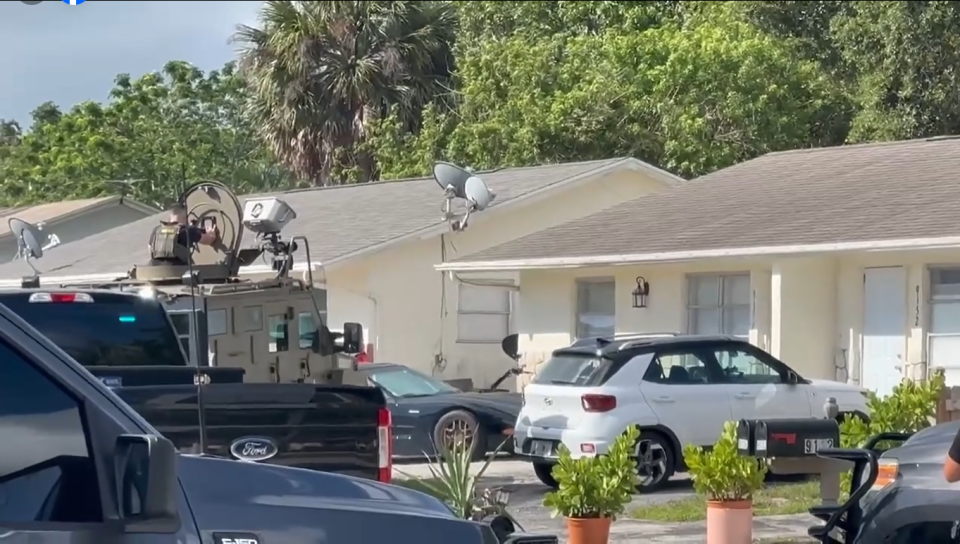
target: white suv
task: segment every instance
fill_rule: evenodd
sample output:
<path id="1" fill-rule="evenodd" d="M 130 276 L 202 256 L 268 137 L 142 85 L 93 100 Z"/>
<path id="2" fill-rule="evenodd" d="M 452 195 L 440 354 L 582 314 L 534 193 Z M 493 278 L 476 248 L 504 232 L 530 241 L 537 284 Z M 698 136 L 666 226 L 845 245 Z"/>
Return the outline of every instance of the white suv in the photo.
<path id="1" fill-rule="evenodd" d="M 576 456 L 604 454 L 611 442 L 631 424 L 642 429 L 637 449 L 640 488 L 648 491 L 661 487 L 676 471 L 683 471 L 682 448 L 688 444 L 713 445 L 727 420 L 823 417 L 826 398 L 835 398 L 842 414 L 867 415 L 865 389 L 833 381 L 804 379 L 784 363 L 742 339 L 734 337 L 659 335 L 587 339 L 555 352 L 524 390 L 524 404 L 515 427 L 515 453 L 533 462 L 536 475 L 546 485 L 556 487 L 551 471 L 561 442 Z"/>

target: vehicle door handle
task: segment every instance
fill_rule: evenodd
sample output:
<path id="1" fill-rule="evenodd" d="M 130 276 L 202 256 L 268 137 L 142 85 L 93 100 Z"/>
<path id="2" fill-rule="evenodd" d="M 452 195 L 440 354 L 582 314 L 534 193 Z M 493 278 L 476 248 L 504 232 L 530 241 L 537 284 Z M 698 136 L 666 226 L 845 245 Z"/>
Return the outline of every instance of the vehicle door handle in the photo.
<path id="1" fill-rule="evenodd" d="M 756 397 L 756 395 L 750 393 L 743 392 L 735 394 L 735 398 L 740 399 L 752 399 Z"/>
<path id="2" fill-rule="evenodd" d="M 669 403 L 675 402 L 673 398 L 669 396 L 659 396 L 652 399 L 656 402 Z"/>

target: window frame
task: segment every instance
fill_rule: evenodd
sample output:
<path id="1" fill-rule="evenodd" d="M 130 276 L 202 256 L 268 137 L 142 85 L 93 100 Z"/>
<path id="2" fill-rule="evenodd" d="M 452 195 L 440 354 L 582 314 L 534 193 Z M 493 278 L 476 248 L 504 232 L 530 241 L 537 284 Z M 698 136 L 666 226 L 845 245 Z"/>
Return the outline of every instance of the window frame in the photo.
<path id="1" fill-rule="evenodd" d="M 764 351 L 749 343 L 732 342 L 726 343 L 721 342 L 714 345 L 711 350 L 711 354 L 717 367 L 721 373 L 722 383 L 738 385 L 767 385 L 770 383 L 764 382 L 752 383 L 736 382 L 729 380 L 723 370 L 723 366 L 717 357 L 717 352 L 724 351 L 740 351 L 754 358 L 759 362 L 768 366 L 778 375 L 781 381 L 773 383 L 776 385 L 789 385 L 789 373 L 792 372 L 798 377 L 798 383 L 805 383 L 805 380 L 797 372 L 781 361 Z"/>
<path id="2" fill-rule="evenodd" d="M 754 320 L 752 304 L 753 289 L 750 272 L 724 272 L 722 273 L 709 273 L 687 274 L 686 279 L 686 309 L 687 317 L 686 322 L 687 332 L 691 334 L 707 334 L 696 331 L 696 310 L 717 310 L 717 317 L 719 334 L 731 336 L 745 340 L 749 338 L 749 331 L 754 328 Z M 735 308 L 746 309 L 749 315 L 748 330 L 746 334 L 741 335 L 724 332 L 724 310 Z M 718 286 L 718 296 L 715 304 L 694 304 L 695 295 L 694 283 L 705 279 L 716 279 Z M 725 287 L 726 281 L 731 278 L 746 278 L 749 286 L 748 299 L 745 303 L 732 303 L 725 300 Z"/>
<path id="3" fill-rule="evenodd" d="M 935 306 L 940 305 L 948 305 L 952 304 L 960 306 L 960 294 L 952 295 L 935 295 L 935 278 L 938 271 L 953 271 L 960 272 L 960 265 L 938 265 L 927 267 L 928 286 L 926 300 L 928 307 L 926 311 L 928 321 L 923 326 L 927 336 L 924 345 L 928 368 L 941 367 L 945 369 L 960 369 L 960 364 L 938 364 L 933 357 L 934 352 L 933 345 L 937 338 L 960 338 L 960 330 L 956 332 L 933 332 L 935 327 Z"/>
<path id="4" fill-rule="evenodd" d="M 579 277 L 575 279 L 574 286 L 573 301 L 574 305 L 573 320 L 573 331 L 574 341 L 584 338 L 590 338 L 598 335 L 588 335 L 584 336 L 581 327 L 581 319 L 582 309 L 580 297 L 581 291 L 581 286 L 593 284 L 612 284 L 613 291 L 614 295 L 613 306 L 609 315 L 613 321 L 613 326 L 609 334 L 599 335 L 600 337 L 607 336 L 612 336 L 616 334 L 616 291 L 617 287 L 616 278 L 612 276 L 594 276 L 590 277 Z"/>
<path id="5" fill-rule="evenodd" d="M 682 346 L 670 346 L 669 348 L 659 349 L 654 352 L 649 365 L 641 379 L 642 383 L 665 386 L 699 386 L 720 385 L 725 383 L 722 372 L 713 354 L 716 345 L 699 345 L 694 344 Z M 692 355 L 698 359 L 704 366 L 707 372 L 707 382 L 677 383 L 662 381 L 653 381 L 648 379 L 655 362 L 659 363 L 660 357 L 671 356 L 681 356 Z M 661 364 L 661 374 L 663 369 Z"/>
<path id="6" fill-rule="evenodd" d="M 479 280 L 466 282 L 461 280 L 457 285 L 457 331 L 456 344 L 500 344 L 504 337 L 508 336 L 513 332 L 514 326 L 513 317 L 515 306 L 514 299 L 516 287 L 514 282 L 509 280 Z M 485 289 L 502 290 L 506 298 L 506 310 L 480 310 L 463 308 L 463 291 L 465 287 L 469 289 Z M 480 335 L 475 337 L 463 335 L 466 328 L 461 321 L 464 316 L 478 316 L 493 317 L 498 316 L 503 319 L 504 335 L 499 338 L 485 338 Z"/>

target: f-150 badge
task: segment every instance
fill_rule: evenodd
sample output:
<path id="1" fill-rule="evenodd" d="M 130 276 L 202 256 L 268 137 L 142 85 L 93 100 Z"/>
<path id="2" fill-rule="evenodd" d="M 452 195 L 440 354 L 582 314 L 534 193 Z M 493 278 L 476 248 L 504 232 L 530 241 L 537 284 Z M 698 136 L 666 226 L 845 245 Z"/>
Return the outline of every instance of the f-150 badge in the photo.
<path id="1" fill-rule="evenodd" d="M 247 533 L 214 533 L 213 536 L 215 544 L 260 544 L 260 542 L 255 534 Z"/>

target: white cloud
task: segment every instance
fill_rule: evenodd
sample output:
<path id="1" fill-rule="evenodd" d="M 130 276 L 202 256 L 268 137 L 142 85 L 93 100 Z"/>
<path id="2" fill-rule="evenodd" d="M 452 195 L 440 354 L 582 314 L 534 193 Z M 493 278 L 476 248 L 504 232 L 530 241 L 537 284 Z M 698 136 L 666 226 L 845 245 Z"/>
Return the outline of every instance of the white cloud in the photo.
<path id="1" fill-rule="evenodd" d="M 53 100 L 65 110 L 84 100 L 105 100 L 116 74 L 126 72 L 135 76 L 161 68 L 168 60 L 185 60 L 205 69 L 216 68 L 235 57 L 235 47 L 227 43 L 237 24 L 254 24 L 261 3 L 257 1 L 109 1 L 88 0 L 81 5 L 71 6 L 59 1 L 48 1 L 32 6 L 16 1 L 0 2 L 0 75 L 0 118 L 14 118 L 28 125 L 30 111 L 44 101 Z"/>

